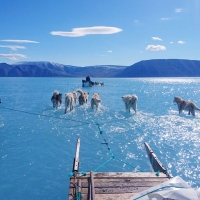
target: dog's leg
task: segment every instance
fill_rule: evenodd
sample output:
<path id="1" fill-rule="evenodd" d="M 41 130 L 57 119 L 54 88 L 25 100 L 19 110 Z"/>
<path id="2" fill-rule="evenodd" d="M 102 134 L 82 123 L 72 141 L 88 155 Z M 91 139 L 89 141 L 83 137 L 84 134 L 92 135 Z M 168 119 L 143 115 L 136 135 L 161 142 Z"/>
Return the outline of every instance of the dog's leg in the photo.
<path id="1" fill-rule="evenodd" d="M 193 110 L 195 109 L 191 110 L 192 115 L 195 116 L 195 110 Z"/>
<path id="2" fill-rule="evenodd" d="M 134 110 L 136 114 L 136 102 L 134 102 Z"/>
<path id="3" fill-rule="evenodd" d="M 94 107 L 93 98 L 91 101 L 91 107 L 93 110 Z"/>
<path id="4" fill-rule="evenodd" d="M 65 112 L 64 112 L 66 115 L 67 111 L 67 100 L 65 103 Z"/>
<path id="5" fill-rule="evenodd" d="M 128 103 L 126 101 L 125 104 L 126 111 L 128 111 Z"/>
<path id="6" fill-rule="evenodd" d="M 73 109 L 73 106 L 71 101 L 70 106 L 70 111 L 74 110 Z"/>

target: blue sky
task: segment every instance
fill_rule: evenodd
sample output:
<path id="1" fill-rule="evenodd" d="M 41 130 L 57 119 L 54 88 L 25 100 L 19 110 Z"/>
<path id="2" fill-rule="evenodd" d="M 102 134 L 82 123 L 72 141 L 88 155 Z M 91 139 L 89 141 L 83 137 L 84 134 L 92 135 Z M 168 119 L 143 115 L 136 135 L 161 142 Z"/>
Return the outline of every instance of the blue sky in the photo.
<path id="1" fill-rule="evenodd" d="M 48 61 L 62 64 L 78 66 L 103 65 L 123 65 L 128 66 L 133 64 L 142 60 L 157 59 L 169 59 L 174 58 L 181 59 L 200 60 L 200 0 L 89 0 L 5 0 L 0 0 L 0 63 L 4 62 L 10 64 L 17 62 L 28 61 Z"/>

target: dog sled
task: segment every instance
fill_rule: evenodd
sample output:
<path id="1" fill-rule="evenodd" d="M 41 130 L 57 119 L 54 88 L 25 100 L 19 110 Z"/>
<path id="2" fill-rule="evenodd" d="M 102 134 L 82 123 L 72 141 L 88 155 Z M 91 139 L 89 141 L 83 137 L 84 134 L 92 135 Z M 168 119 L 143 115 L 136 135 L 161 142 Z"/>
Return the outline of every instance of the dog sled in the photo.
<path id="1" fill-rule="evenodd" d="M 91 81 L 82 80 L 82 87 L 92 87 L 93 86 Z"/>
<path id="2" fill-rule="evenodd" d="M 90 81 L 82 80 L 82 87 L 90 87 L 98 85 L 103 86 L 104 86 L 104 82 L 96 82 Z"/>
<path id="3" fill-rule="evenodd" d="M 116 158 L 114 156 L 93 171 L 85 172 L 79 172 L 79 163 L 80 141 L 80 137 L 77 141 L 76 149 L 71 176 L 70 177 L 70 183 L 68 196 L 68 200 L 89 200 L 87 199 L 95 200 L 104 199 L 119 200 L 123 199 L 136 200 L 148 200 L 153 199 L 157 200 L 172 199 L 186 199 L 199 200 L 200 194 L 200 189 L 194 189 L 187 184 L 181 177 L 177 176 L 173 177 L 169 175 L 166 169 L 158 159 L 150 147 L 146 142 L 144 144 L 151 164 L 154 172 L 97 172 L 97 169 L 109 162 L 111 160 Z"/>

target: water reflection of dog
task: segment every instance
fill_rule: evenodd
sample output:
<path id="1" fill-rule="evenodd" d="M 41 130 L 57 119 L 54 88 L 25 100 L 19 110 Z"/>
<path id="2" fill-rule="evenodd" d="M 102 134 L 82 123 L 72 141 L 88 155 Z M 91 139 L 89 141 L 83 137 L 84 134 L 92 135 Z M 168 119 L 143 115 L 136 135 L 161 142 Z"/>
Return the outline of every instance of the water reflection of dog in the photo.
<path id="1" fill-rule="evenodd" d="M 174 97 L 173 103 L 176 103 L 178 107 L 179 113 L 179 114 L 184 110 L 188 111 L 188 115 L 190 115 L 190 112 L 194 117 L 195 115 L 195 110 L 196 110 L 200 111 L 200 108 L 199 108 L 195 105 L 196 104 L 190 101 L 185 100 L 180 97 L 176 96 L 177 97 Z"/>
<path id="2" fill-rule="evenodd" d="M 56 90 L 53 91 L 53 97 L 52 95 L 51 100 L 53 104 L 53 108 L 58 108 L 58 106 L 61 106 L 62 102 L 62 94 L 60 93 Z"/>
<path id="3" fill-rule="evenodd" d="M 137 105 L 138 97 L 134 94 L 132 95 L 126 95 L 122 96 L 122 100 L 124 101 L 126 110 L 130 112 L 130 108 L 134 108 L 133 109 L 135 112 L 136 114 Z"/>

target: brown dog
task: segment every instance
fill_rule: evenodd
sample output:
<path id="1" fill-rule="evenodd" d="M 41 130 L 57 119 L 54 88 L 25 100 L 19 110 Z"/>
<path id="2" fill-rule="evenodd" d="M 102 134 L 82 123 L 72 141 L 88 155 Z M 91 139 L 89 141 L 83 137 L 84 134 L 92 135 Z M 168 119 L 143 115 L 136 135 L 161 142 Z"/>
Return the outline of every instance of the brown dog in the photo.
<path id="1" fill-rule="evenodd" d="M 100 98 L 99 93 L 94 93 L 91 99 L 91 108 L 93 109 L 95 105 L 96 107 L 96 111 L 98 108 L 101 101 L 102 103 L 102 100 Z"/>
<path id="2" fill-rule="evenodd" d="M 195 110 L 196 110 L 200 111 L 200 108 L 199 108 L 195 105 L 196 104 L 190 101 L 185 100 L 180 97 L 176 96 L 177 97 L 174 97 L 173 103 L 176 103 L 178 106 L 179 114 L 184 110 L 188 111 L 188 115 L 190 115 L 190 112 L 194 117 L 195 115 Z"/>
<path id="3" fill-rule="evenodd" d="M 80 105 L 87 104 L 88 100 L 89 92 L 84 92 L 80 89 L 79 89 L 75 91 L 80 93 L 79 98 L 78 97 L 79 103 Z"/>

